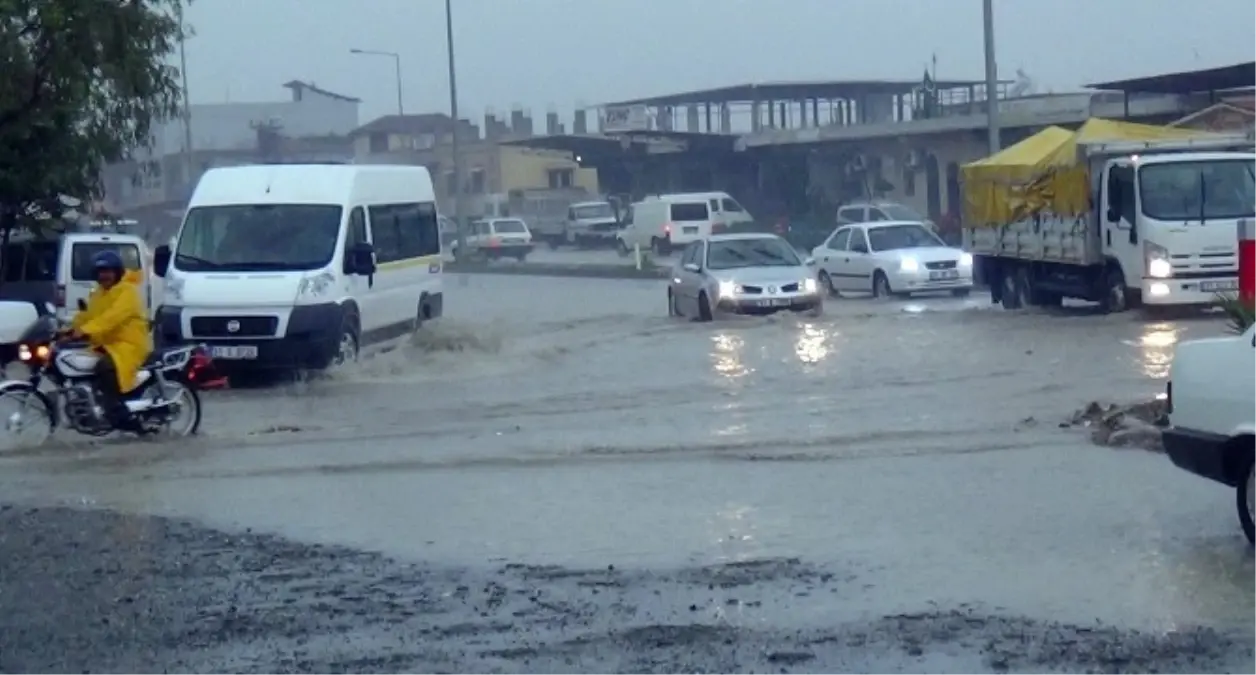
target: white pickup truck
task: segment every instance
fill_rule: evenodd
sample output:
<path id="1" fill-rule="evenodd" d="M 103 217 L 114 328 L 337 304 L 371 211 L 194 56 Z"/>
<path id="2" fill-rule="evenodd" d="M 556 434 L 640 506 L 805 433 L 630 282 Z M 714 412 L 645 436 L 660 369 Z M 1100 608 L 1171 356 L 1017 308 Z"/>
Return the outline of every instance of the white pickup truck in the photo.
<path id="1" fill-rule="evenodd" d="M 1162 433 L 1165 449 L 1173 463 L 1181 468 L 1234 489 L 1240 523 L 1249 542 L 1256 542 L 1253 523 L 1254 460 L 1256 451 L 1256 326 L 1248 328 L 1242 335 L 1194 340 L 1181 343 L 1176 348 L 1167 391 L 1170 426 Z"/>
<path id="2" fill-rule="evenodd" d="M 1117 312 L 1136 307 L 1212 304 L 1218 293 L 1237 291 L 1237 246 L 1234 233 L 1239 221 L 1252 218 L 1256 194 L 1252 140 L 1247 136 L 1214 136 L 1195 139 L 1109 142 L 1077 141 L 1074 168 L 1059 175 L 1083 175 L 1089 180 L 1090 210 L 1080 215 L 1055 215 L 1052 206 L 1010 223 L 968 223 L 964 230 L 964 248 L 974 256 L 976 269 L 991 287 L 992 300 L 1011 310 L 1030 305 L 1051 306 L 1069 297 L 1098 302 L 1105 311 Z M 991 180 L 965 182 L 966 199 L 976 201 L 991 188 Z M 1046 171 L 1039 183 L 1054 175 Z M 1041 195 L 1052 197 L 1050 188 Z"/>

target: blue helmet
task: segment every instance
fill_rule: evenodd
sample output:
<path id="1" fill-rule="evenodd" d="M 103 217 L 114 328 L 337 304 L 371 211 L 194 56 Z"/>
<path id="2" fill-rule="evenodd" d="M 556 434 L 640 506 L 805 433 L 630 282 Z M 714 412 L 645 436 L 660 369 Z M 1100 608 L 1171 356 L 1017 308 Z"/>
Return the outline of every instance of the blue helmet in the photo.
<path id="1" fill-rule="evenodd" d="M 93 257 L 92 264 L 93 269 L 97 271 L 104 270 L 114 270 L 120 272 L 124 270 L 125 266 L 122 259 L 118 253 L 112 250 L 105 250 L 99 252 Z"/>

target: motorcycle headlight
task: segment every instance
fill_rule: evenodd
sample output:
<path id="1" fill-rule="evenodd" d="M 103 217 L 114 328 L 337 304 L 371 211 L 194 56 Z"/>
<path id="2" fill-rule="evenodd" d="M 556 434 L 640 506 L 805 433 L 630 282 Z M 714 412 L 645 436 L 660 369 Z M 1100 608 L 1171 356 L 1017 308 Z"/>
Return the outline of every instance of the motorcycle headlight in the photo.
<path id="1" fill-rule="evenodd" d="M 914 258 L 907 257 L 900 260 L 900 271 L 910 273 L 917 272 L 920 268 L 920 264 L 918 260 Z"/>

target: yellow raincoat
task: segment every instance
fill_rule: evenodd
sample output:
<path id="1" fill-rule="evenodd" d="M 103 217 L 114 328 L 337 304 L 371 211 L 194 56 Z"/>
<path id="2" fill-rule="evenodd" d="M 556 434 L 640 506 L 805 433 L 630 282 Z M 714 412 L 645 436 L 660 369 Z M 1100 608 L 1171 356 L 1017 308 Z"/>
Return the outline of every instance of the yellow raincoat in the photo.
<path id="1" fill-rule="evenodd" d="M 85 308 L 72 319 L 71 326 L 86 336 L 92 347 L 105 351 L 112 359 L 116 368 L 120 393 L 127 393 L 135 388 L 135 375 L 153 350 L 148 321 L 138 286 L 141 280 L 141 271 L 128 270 L 122 280 L 107 290 L 99 286 L 89 296 Z"/>

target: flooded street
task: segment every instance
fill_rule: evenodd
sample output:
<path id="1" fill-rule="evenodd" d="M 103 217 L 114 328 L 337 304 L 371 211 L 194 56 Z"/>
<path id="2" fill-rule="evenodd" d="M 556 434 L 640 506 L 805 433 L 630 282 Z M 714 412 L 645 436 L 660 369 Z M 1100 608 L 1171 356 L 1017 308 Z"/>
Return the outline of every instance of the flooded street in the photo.
<path id="1" fill-rule="evenodd" d="M 823 317 L 725 318 L 706 325 L 667 318 L 663 283 L 480 275 L 448 278 L 444 318 L 406 343 L 328 381 L 207 394 L 203 437 L 189 443 L 69 444 L 0 454 L 0 484 L 11 525 L 27 507 L 60 505 L 183 519 L 257 539 L 236 562 L 204 572 L 200 610 L 228 601 L 237 612 L 292 607 L 252 564 L 291 567 L 289 540 L 335 547 L 350 562 L 300 573 L 330 589 L 318 602 L 357 596 L 363 621 L 339 632 L 321 624 L 300 635 L 249 623 L 266 634 L 154 647 L 148 660 L 132 654 L 103 660 L 119 668 L 571 671 L 576 670 L 1136 670 L 1253 671 L 1253 563 L 1234 519 L 1231 492 L 1176 469 L 1162 455 L 1091 446 L 1083 433 L 1058 426 L 1086 402 L 1146 400 L 1162 390 L 1176 341 L 1221 333 L 1217 320 L 1146 322 L 1134 315 L 1006 313 L 985 298 L 830 299 Z M 390 605 L 371 593 L 406 576 L 434 605 L 430 626 L 470 625 L 466 630 L 417 637 L 403 629 L 424 616 L 385 621 Z M 134 541 L 177 541 L 190 569 L 207 564 L 186 522 L 144 521 Z M 78 665 L 72 661 L 11 660 L 5 666 Z M 296 643 L 315 656 L 284 662 Z M 83 529 L 117 533 L 121 525 L 103 521 Z M 422 565 L 422 572 L 393 572 L 386 565 Z"/>

